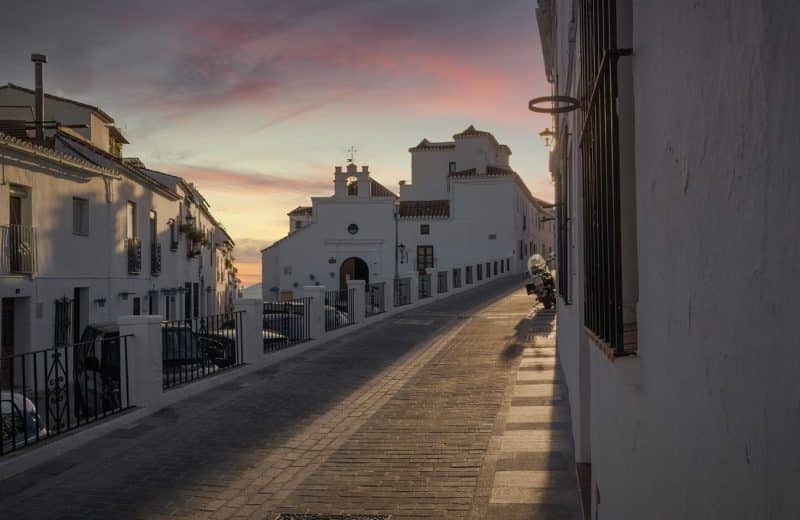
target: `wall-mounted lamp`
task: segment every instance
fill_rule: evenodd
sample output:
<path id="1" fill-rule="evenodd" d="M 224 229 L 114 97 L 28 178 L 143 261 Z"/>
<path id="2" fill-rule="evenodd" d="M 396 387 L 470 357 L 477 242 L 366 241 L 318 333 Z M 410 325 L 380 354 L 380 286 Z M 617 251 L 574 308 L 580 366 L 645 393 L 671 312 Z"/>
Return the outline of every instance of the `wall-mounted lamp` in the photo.
<path id="1" fill-rule="evenodd" d="M 96 298 L 94 301 L 95 304 L 99 307 L 104 307 L 106 303 L 106 298 Z"/>
<path id="2" fill-rule="evenodd" d="M 336 259 L 334 257 L 330 257 L 328 260 L 329 265 L 330 264 L 334 264 L 336 263 Z"/>
<path id="3" fill-rule="evenodd" d="M 552 148 L 555 144 L 555 134 L 550 128 L 546 128 L 540 132 L 539 131 L 539 135 L 543 140 L 544 146 L 548 148 Z"/>

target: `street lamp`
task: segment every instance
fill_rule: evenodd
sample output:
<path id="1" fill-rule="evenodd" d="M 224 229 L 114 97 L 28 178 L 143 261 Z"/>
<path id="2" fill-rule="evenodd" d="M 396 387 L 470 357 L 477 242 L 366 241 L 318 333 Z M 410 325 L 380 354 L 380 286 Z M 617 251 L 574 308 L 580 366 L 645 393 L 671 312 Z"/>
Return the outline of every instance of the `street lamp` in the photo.
<path id="1" fill-rule="evenodd" d="M 539 131 L 539 136 L 543 139 L 545 147 L 550 148 L 555 145 L 555 134 L 550 128 L 546 128 L 540 132 Z"/>

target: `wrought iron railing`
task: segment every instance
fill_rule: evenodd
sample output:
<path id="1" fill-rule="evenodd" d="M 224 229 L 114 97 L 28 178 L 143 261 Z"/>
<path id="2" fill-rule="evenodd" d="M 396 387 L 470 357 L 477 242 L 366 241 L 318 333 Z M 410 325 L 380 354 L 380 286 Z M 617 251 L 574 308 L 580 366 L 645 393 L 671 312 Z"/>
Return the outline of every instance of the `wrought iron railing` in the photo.
<path id="1" fill-rule="evenodd" d="M 437 293 L 444 293 L 448 291 L 448 286 L 447 271 L 439 271 L 437 274 Z"/>
<path id="2" fill-rule="evenodd" d="M 111 335 L 89 341 L 14 355 L 0 359 L 0 456 L 85 425 L 119 413 L 131 406 L 129 389 L 127 336 Z"/>
<path id="3" fill-rule="evenodd" d="M 243 311 L 234 312 L 195 318 L 162 322 L 162 366 L 163 388 L 169 389 L 207 377 L 243 364 L 242 316 Z"/>
<path id="4" fill-rule="evenodd" d="M 128 266 L 128 274 L 140 274 L 142 267 L 142 258 L 141 241 L 139 237 L 126 238 Z"/>
<path id="5" fill-rule="evenodd" d="M 161 243 L 151 243 L 151 254 L 150 258 L 151 264 L 151 275 L 156 276 L 161 275 L 161 263 L 162 259 L 161 254 Z"/>
<path id="6" fill-rule="evenodd" d="M 453 289 L 457 289 L 461 287 L 461 268 L 454 268 L 452 271 L 452 283 Z"/>
<path id="7" fill-rule="evenodd" d="M 394 306 L 396 307 L 411 304 L 411 278 L 396 278 L 394 281 Z"/>
<path id="8" fill-rule="evenodd" d="M 431 289 L 431 275 L 426 273 L 419 273 L 418 294 L 418 298 L 423 299 L 431 297 L 432 294 Z"/>
<path id="9" fill-rule="evenodd" d="M 263 303 L 263 322 L 262 326 L 263 338 L 263 348 L 265 353 L 282 349 L 311 339 L 310 328 L 310 298 L 299 298 L 281 301 L 268 301 Z"/>
<path id="10" fill-rule="evenodd" d="M 331 291 L 326 291 L 325 296 L 325 331 L 335 330 L 353 323 L 354 313 L 353 305 L 355 297 L 355 289 L 347 289 L 349 290 Z"/>
<path id="11" fill-rule="evenodd" d="M 374 283 L 367 286 L 366 297 L 366 316 L 373 316 L 385 312 L 385 283 L 382 282 L 378 283 Z"/>
<path id="12" fill-rule="evenodd" d="M 37 269 L 37 237 L 36 228 L 19 225 L 0 226 L 0 245 L 2 249 L 2 257 L 0 257 L 0 268 L 3 274 L 22 274 L 33 275 Z"/>

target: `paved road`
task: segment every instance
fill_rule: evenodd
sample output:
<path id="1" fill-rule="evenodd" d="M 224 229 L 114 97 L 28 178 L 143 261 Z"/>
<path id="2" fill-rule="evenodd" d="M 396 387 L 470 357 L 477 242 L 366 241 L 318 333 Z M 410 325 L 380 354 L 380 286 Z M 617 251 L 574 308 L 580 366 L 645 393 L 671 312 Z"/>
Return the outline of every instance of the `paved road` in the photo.
<path id="1" fill-rule="evenodd" d="M 569 429 L 552 346 L 546 342 L 553 315 L 531 312 L 531 300 L 519 290 L 520 281 L 508 279 L 420 307 L 359 330 L 276 365 L 258 371 L 162 411 L 126 429 L 120 429 L 53 462 L 0 483 L 0 510 L 4 518 L 211 518 L 322 518 L 296 514 L 369 515 L 399 518 L 575 518 L 576 510 Z M 542 390 L 542 376 L 550 387 Z"/>

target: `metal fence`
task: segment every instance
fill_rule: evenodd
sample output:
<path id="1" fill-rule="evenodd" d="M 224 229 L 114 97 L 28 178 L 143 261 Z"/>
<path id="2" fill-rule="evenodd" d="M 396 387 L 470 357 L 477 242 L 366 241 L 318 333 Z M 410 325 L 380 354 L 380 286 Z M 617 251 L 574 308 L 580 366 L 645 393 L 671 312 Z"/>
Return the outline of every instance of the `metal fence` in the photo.
<path id="1" fill-rule="evenodd" d="M 448 286 L 447 271 L 439 271 L 437 274 L 437 293 L 444 293 L 448 291 Z"/>
<path id="2" fill-rule="evenodd" d="M 310 339 L 310 298 L 297 298 L 295 299 L 263 302 L 263 348 L 265 353 L 279 350 Z"/>
<path id="3" fill-rule="evenodd" d="M 452 283 L 453 289 L 457 289 L 461 287 L 461 268 L 454 268 L 452 272 Z"/>
<path id="4" fill-rule="evenodd" d="M 373 316 L 385 312 L 385 283 L 381 282 L 382 283 L 375 283 L 371 284 L 367 287 L 366 298 L 366 316 Z"/>
<path id="5" fill-rule="evenodd" d="M 168 389 L 216 374 L 223 371 L 243 364 L 242 317 L 243 311 L 234 312 L 189 319 L 166 321 L 162 323 L 162 362 L 163 388 Z"/>
<path id="6" fill-rule="evenodd" d="M 90 341 L 8 356 L 0 360 L 0 456 L 24 447 L 119 413 L 131 406 L 129 389 L 127 336 L 108 334 Z"/>
<path id="7" fill-rule="evenodd" d="M 419 274 L 418 295 L 419 299 L 429 298 L 432 295 L 431 290 L 431 274 Z"/>
<path id="8" fill-rule="evenodd" d="M 394 306 L 396 307 L 410 304 L 411 284 L 411 278 L 400 278 L 394 280 Z"/>
<path id="9" fill-rule="evenodd" d="M 335 330 L 353 323 L 354 312 L 353 305 L 355 294 L 355 289 L 335 291 L 327 291 L 325 294 L 325 331 Z"/>

